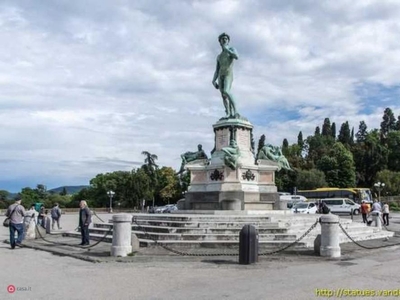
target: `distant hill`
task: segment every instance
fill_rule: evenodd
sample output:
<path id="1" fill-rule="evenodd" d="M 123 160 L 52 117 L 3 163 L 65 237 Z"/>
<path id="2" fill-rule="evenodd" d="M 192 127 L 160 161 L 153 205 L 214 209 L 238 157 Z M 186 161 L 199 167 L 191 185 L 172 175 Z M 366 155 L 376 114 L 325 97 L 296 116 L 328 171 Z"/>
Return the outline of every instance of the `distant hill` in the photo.
<path id="1" fill-rule="evenodd" d="M 87 185 L 79 185 L 81 186 L 63 186 L 55 188 L 48 190 L 49 193 L 54 193 L 58 194 L 62 192 L 64 188 L 65 187 L 68 195 L 69 194 L 75 194 L 82 190 L 82 189 L 90 187 Z"/>

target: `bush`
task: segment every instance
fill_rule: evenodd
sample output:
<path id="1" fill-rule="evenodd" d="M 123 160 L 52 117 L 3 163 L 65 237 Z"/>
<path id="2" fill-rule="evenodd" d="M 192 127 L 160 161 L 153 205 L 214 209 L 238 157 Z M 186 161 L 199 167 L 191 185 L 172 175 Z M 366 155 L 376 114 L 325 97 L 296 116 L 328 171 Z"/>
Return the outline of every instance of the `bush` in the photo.
<path id="1" fill-rule="evenodd" d="M 400 207 L 399 207 L 397 202 L 391 202 L 390 201 L 389 206 L 390 211 L 400 211 Z"/>

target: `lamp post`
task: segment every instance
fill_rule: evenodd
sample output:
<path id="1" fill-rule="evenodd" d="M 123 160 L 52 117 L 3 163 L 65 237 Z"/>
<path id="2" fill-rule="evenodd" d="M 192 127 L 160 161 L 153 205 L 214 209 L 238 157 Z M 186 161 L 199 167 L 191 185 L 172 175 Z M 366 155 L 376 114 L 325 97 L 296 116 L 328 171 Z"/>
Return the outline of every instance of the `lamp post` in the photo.
<path id="1" fill-rule="evenodd" d="M 112 199 L 115 194 L 115 192 L 111 190 L 110 189 L 107 193 L 108 197 L 109 195 L 110 200 L 109 209 L 109 213 L 110 213 L 114 212 L 112 210 Z"/>
<path id="2" fill-rule="evenodd" d="M 378 182 L 374 184 L 374 186 L 378 191 L 378 201 L 381 202 L 381 198 L 380 200 L 381 194 L 381 190 L 385 187 L 385 183 Z"/>

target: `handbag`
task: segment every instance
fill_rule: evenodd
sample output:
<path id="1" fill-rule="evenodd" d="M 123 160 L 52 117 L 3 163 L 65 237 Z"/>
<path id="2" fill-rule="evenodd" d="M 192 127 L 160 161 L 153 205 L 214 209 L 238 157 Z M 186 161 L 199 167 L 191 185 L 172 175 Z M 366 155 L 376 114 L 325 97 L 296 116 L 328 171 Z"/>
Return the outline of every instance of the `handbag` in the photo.
<path id="1" fill-rule="evenodd" d="M 3 222 L 3 226 L 5 227 L 9 227 L 11 222 L 11 217 L 14 212 L 19 205 L 17 205 L 13 210 L 10 215 L 10 216 L 6 218 Z"/>

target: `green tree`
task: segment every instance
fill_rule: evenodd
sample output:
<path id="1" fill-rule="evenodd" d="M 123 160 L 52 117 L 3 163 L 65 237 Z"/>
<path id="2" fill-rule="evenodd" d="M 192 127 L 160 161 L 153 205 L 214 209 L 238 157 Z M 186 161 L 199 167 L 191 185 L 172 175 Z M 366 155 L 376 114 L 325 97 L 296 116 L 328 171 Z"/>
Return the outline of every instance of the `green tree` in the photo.
<path id="1" fill-rule="evenodd" d="M 297 173 L 296 185 L 299 190 L 304 190 L 315 189 L 321 187 L 325 187 L 327 186 L 327 182 L 325 180 L 325 174 L 321 171 L 316 169 L 312 169 L 310 170 L 298 170 Z"/>
<path id="2" fill-rule="evenodd" d="M 364 142 L 360 142 L 354 145 L 352 149 L 357 175 L 357 186 L 372 186 L 374 182 L 377 173 L 382 170 L 386 168 L 387 163 L 388 151 L 386 147 L 380 143 L 380 135 L 377 129 L 374 129 L 367 134 Z"/>
<path id="3" fill-rule="evenodd" d="M 339 132 L 338 141 L 342 143 L 342 144 L 346 146 L 352 144 L 351 139 L 351 134 L 349 124 L 347 120 L 346 122 L 342 124 Z"/>
<path id="4" fill-rule="evenodd" d="M 388 169 L 390 170 L 399 172 L 400 170 L 400 131 L 393 131 L 388 133 L 387 140 L 388 160 L 389 164 L 388 165 Z"/>
<path id="5" fill-rule="evenodd" d="M 380 125 L 380 137 L 382 142 L 385 142 L 388 134 L 392 131 L 396 129 L 396 120 L 392 110 L 390 108 L 386 108 L 385 110 L 382 118 L 383 120 Z"/>
<path id="6" fill-rule="evenodd" d="M 363 121 L 361 121 L 359 125 L 359 129 L 357 133 L 356 134 L 356 139 L 357 143 L 365 142 L 366 137 L 368 133 L 367 130 L 367 126 L 365 122 Z"/>
<path id="7" fill-rule="evenodd" d="M 301 156 L 304 149 L 304 143 L 302 131 L 300 131 L 297 138 L 297 144 L 299 147 L 299 151 L 298 155 Z"/>
<path id="8" fill-rule="evenodd" d="M 181 195 L 181 191 L 179 183 L 179 179 L 174 170 L 170 167 L 162 167 L 159 172 L 159 195 L 162 201 L 169 204 L 173 199 L 175 203 L 178 199 L 179 199 Z"/>
<path id="9" fill-rule="evenodd" d="M 324 155 L 318 163 L 318 169 L 324 172 L 326 180 L 329 186 L 334 187 L 351 187 L 355 186 L 355 178 L 356 180 L 355 168 L 352 153 L 348 150 L 339 142 L 338 142 L 333 145 L 333 148 L 329 151 L 328 155 Z"/>
<path id="10" fill-rule="evenodd" d="M 336 139 L 336 126 L 335 122 L 333 122 L 331 128 L 331 135 L 333 139 Z"/>
<path id="11" fill-rule="evenodd" d="M 286 156 L 288 155 L 288 151 L 289 145 L 288 140 L 286 138 L 283 140 L 282 147 L 282 153 L 285 157 Z"/>
<path id="12" fill-rule="evenodd" d="M 330 120 L 329 118 L 325 118 L 324 121 L 322 128 L 322 135 L 326 137 L 332 137 L 331 124 Z"/>
<path id="13" fill-rule="evenodd" d="M 382 190 L 382 195 L 400 195 L 400 172 L 396 172 L 385 169 L 386 170 L 379 171 L 377 174 L 376 179 L 377 181 L 385 183 L 385 186 L 383 192 Z"/>

